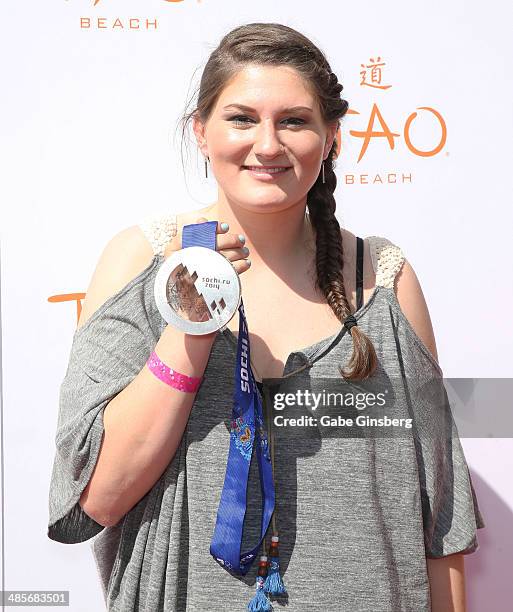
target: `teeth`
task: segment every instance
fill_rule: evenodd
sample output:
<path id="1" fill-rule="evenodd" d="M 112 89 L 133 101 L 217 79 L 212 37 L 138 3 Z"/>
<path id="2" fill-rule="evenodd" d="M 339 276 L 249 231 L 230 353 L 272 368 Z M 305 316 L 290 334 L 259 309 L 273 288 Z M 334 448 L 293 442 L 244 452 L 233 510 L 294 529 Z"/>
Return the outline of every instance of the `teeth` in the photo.
<path id="1" fill-rule="evenodd" d="M 286 168 L 268 168 L 252 167 L 248 167 L 248 170 L 249 169 L 256 172 L 271 173 L 275 173 L 282 172 L 286 170 Z"/>

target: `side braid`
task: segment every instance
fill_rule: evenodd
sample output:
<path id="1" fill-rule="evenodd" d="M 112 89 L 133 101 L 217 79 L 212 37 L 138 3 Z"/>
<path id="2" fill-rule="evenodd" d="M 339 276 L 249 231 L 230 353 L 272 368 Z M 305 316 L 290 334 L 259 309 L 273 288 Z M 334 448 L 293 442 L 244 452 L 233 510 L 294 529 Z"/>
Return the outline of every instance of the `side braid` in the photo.
<path id="1" fill-rule="evenodd" d="M 337 181 L 333 166 L 333 147 L 325 161 L 325 184 L 319 178 L 308 193 L 307 204 L 310 218 L 316 234 L 316 287 L 322 291 L 329 305 L 336 316 L 342 323 L 351 312 L 345 291 L 343 280 L 343 242 L 339 224 L 335 214 L 336 202 L 333 194 L 336 187 Z M 341 375 L 348 380 L 359 380 L 367 378 L 373 374 L 377 366 L 378 361 L 374 347 L 371 341 L 363 332 L 359 326 L 355 325 L 349 329 L 353 342 L 353 351 L 347 369 L 339 368 Z"/>

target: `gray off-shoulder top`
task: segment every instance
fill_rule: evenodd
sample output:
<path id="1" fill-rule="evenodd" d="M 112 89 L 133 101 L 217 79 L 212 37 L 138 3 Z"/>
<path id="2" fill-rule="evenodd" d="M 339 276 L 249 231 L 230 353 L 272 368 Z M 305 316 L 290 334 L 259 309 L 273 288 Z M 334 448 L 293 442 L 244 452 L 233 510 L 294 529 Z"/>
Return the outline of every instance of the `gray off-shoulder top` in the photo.
<path id="1" fill-rule="evenodd" d="M 284 606 L 290 612 L 431 612 L 426 557 L 436 558 L 459 552 L 467 554 L 478 549 L 476 531 L 484 526 L 467 465 L 442 382 L 442 370 L 401 311 L 394 290 L 394 280 L 404 261 L 402 250 L 384 237 L 370 236 L 369 241 L 377 284 L 369 300 L 355 314 L 359 326 L 372 339 L 380 362 L 374 383 L 393 392 L 395 416 L 413 418 L 414 427 L 397 437 L 346 437 L 326 434 L 321 428 L 307 434 L 296 428 L 275 428 L 275 483 L 281 571 L 289 596 L 273 601 L 275 611 Z M 209 549 L 225 474 L 230 438 L 234 367 L 237 347 L 235 334 L 227 330 L 217 336 L 183 436 L 175 456 L 152 488 L 114 527 L 103 527 L 83 512 L 78 502 L 97 461 L 103 429 L 103 411 L 107 403 L 131 382 L 144 365 L 166 325 L 155 304 L 152 290 L 155 276 L 164 259 L 162 251 L 176 229 L 175 215 L 147 218 L 141 226 L 154 247 L 154 257 L 148 267 L 102 305 L 73 336 L 68 365 L 60 389 L 55 458 L 49 494 L 48 538 L 67 544 L 90 541 L 108 610 L 123 612 L 204 612 L 217 611 L 243 612 L 255 592 L 256 562 L 246 576 L 233 576 L 212 559 Z M 344 383 L 337 368 L 347 363 L 352 351 L 352 338 L 341 328 L 340 332 L 289 354 L 283 375 L 299 387 L 313 389 L 327 381 Z M 254 500 L 247 512 L 243 548 L 250 548 L 260 531 L 260 484 L 256 461 L 252 461 L 248 491 Z M 425 392 L 435 380 L 436 392 Z"/>

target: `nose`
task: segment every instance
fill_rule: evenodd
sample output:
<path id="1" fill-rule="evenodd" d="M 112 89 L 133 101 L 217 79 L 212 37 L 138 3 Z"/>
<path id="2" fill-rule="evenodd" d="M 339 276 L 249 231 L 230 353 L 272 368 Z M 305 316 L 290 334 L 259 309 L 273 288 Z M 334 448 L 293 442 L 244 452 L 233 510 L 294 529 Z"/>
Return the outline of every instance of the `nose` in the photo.
<path id="1" fill-rule="evenodd" d="M 254 148 L 255 154 L 260 154 L 264 156 L 272 158 L 282 153 L 284 147 L 280 140 L 278 132 L 272 120 L 263 120 L 258 127 L 255 133 L 255 137 Z"/>

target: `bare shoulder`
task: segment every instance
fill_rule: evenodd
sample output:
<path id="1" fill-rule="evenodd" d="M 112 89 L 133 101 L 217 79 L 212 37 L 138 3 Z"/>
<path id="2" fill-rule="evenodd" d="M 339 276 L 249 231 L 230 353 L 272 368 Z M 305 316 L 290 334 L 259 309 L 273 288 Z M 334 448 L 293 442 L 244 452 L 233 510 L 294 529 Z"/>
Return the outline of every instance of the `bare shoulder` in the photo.
<path id="1" fill-rule="evenodd" d="M 154 255 L 151 245 L 138 224 L 123 229 L 116 234 L 108 241 L 99 258 L 89 284 L 83 304 L 77 328 L 81 328 L 94 312 L 110 297 L 116 294 L 133 279 L 149 266 L 153 259 Z"/>
<path id="2" fill-rule="evenodd" d="M 435 337 L 427 304 L 418 278 L 414 270 L 409 261 L 405 259 L 400 271 L 396 276 L 395 285 L 395 292 L 401 309 L 417 335 L 428 349 L 436 361 L 438 361 L 437 351 Z"/>
<path id="3" fill-rule="evenodd" d="M 391 266 L 387 264 L 387 272 L 398 270 L 393 283 L 395 292 L 400 308 L 416 334 L 437 362 L 438 358 L 435 337 L 427 304 L 418 278 L 415 271 L 409 261 L 403 256 Z M 374 282 L 377 278 L 372 264 L 371 241 L 378 237 L 372 236 L 364 239 L 364 262 L 364 278 L 371 279 L 373 274 Z M 347 246 L 343 248 L 348 250 L 348 257 L 352 262 L 356 256 L 356 236 L 347 230 L 342 229 L 343 240 Z M 386 245 L 395 244 L 386 239 L 381 241 Z"/>

